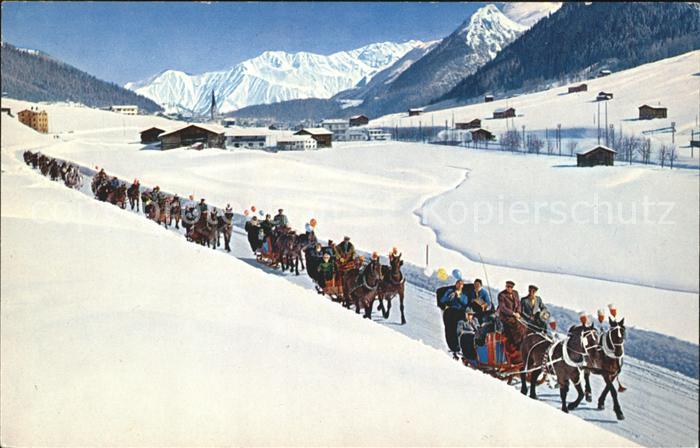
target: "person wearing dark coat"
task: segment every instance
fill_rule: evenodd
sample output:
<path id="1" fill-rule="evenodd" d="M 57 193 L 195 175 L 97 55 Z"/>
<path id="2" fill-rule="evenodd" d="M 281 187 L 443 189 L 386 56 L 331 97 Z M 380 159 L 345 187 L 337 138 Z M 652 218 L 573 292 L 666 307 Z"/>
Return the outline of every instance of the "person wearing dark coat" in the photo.
<path id="1" fill-rule="evenodd" d="M 252 251 L 256 252 L 260 245 L 259 235 L 261 227 L 256 216 L 254 216 L 251 220 L 246 222 L 244 228 L 247 234 L 247 238 Z"/>
<path id="2" fill-rule="evenodd" d="M 307 252 L 307 271 L 312 279 L 318 283 L 319 279 L 318 270 L 318 266 L 322 263 L 323 259 L 324 252 L 320 243 L 318 243 L 309 248 Z"/>
<path id="3" fill-rule="evenodd" d="M 474 341 L 480 327 L 479 321 L 475 318 L 475 312 L 471 307 L 467 307 L 465 314 L 466 319 L 460 320 L 457 324 L 457 335 L 462 353 L 463 360 L 465 363 L 474 363 L 477 357 Z"/>
<path id="4" fill-rule="evenodd" d="M 318 281 L 320 288 L 324 288 L 327 282 L 333 279 L 335 275 L 335 266 L 331 259 L 330 255 L 324 254 L 321 262 L 317 268 L 318 277 Z"/>
<path id="5" fill-rule="evenodd" d="M 501 291 L 498 296 L 498 314 L 500 319 L 503 324 L 504 334 L 508 343 L 511 345 L 511 350 L 519 349 L 522 341 L 521 323 L 519 322 L 521 310 L 521 303 L 518 292 L 513 289 L 515 284 L 511 281 L 507 281 L 505 290 Z"/>
<path id="6" fill-rule="evenodd" d="M 548 311 L 541 298 L 536 295 L 538 288 L 534 285 L 529 285 L 529 295 L 521 299 L 521 307 L 522 317 L 529 323 L 543 331 L 546 331 L 547 326 L 547 322 L 544 321 L 542 316 L 546 310 L 548 315 Z"/>
<path id="7" fill-rule="evenodd" d="M 455 359 L 458 359 L 457 353 L 460 351 L 459 342 L 457 335 L 457 324 L 459 320 L 463 319 L 468 300 L 464 286 L 463 280 L 457 280 L 454 286 L 447 289 L 444 293 L 439 302 L 440 306 L 443 310 L 443 320 L 445 331 L 446 342 Z"/>

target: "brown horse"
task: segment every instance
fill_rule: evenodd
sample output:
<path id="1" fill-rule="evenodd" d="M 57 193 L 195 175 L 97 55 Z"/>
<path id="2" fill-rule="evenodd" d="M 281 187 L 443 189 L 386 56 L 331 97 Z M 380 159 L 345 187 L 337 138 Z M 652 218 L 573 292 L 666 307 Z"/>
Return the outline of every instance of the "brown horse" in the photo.
<path id="1" fill-rule="evenodd" d="M 106 196 L 106 201 L 112 204 L 120 207 L 125 210 L 126 204 L 126 187 L 124 184 L 120 184 L 117 188 L 108 192 Z"/>
<path id="2" fill-rule="evenodd" d="M 522 366 L 520 375 L 521 381 L 521 392 L 524 396 L 528 394 L 528 387 L 527 383 L 529 377 L 530 383 L 529 394 L 530 398 L 537 399 L 536 388 L 540 374 L 542 373 L 544 360 L 549 348 L 553 343 L 553 339 L 544 331 L 528 324 L 526 333 L 522 340 L 520 351 L 522 360 Z"/>
<path id="3" fill-rule="evenodd" d="M 378 308 L 386 320 L 389 317 L 391 308 L 391 301 L 397 294 L 400 300 L 401 324 L 406 324 L 404 312 L 404 301 L 405 279 L 401 271 L 401 267 L 404 263 L 401 259 L 401 254 L 390 257 L 390 266 L 382 266 L 382 270 L 383 278 L 379 286 L 378 293 L 378 298 L 379 304 Z M 387 300 L 387 306 L 385 311 L 383 300 Z"/>
<path id="4" fill-rule="evenodd" d="M 137 212 L 140 211 L 140 187 L 138 183 L 133 183 L 127 190 L 127 196 L 130 206 L 131 210 L 135 210 L 133 209 L 136 208 Z"/>
<path id="5" fill-rule="evenodd" d="M 583 368 L 587 367 L 589 352 L 593 351 L 598 339 L 597 331 L 593 328 L 580 325 L 571 329 L 568 336 L 563 340 L 555 341 L 550 347 L 547 353 L 545 364 L 555 372 L 559 387 L 562 406 L 562 411 L 567 413 L 572 410 L 576 409 L 584 397 L 584 391 L 581 384 L 583 379 Z M 567 396 L 569 388 L 569 382 L 573 382 L 578 395 L 575 401 L 567 404 Z"/>
<path id="6" fill-rule="evenodd" d="M 23 153 L 23 157 L 24 161 L 27 165 L 30 165 L 32 161 L 33 155 L 33 154 L 31 151 L 27 150 Z"/>
<path id="7" fill-rule="evenodd" d="M 280 229 L 273 238 L 272 246 L 274 252 L 277 256 L 273 263 L 273 266 L 281 265 L 282 271 L 289 269 L 290 272 L 294 271 L 296 275 L 299 275 L 299 263 L 304 268 L 302 257 L 302 249 L 304 245 L 294 230 Z"/>
<path id="8" fill-rule="evenodd" d="M 361 306 L 365 311 L 363 318 L 371 318 L 372 306 L 374 301 L 377 297 L 379 286 L 383 278 L 381 265 L 378 259 L 373 259 L 362 269 L 353 269 L 343 274 L 343 284 L 344 306 L 349 307 L 353 302 L 355 306 L 355 312 L 359 315 Z"/>
<path id="9" fill-rule="evenodd" d="M 175 196 L 171 199 L 169 211 L 168 225 L 172 225 L 172 221 L 175 220 L 175 228 L 179 230 L 179 225 L 181 218 L 181 211 L 182 209 L 180 200 L 178 196 Z"/>
<path id="10" fill-rule="evenodd" d="M 49 174 L 50 164 L 52 160 L 47 157 L 43 155 L 41 156 L 40 157 L 39 164 L 39 168 L 42 175 L 46 176 Z"/>
<path id="11" fill-rule="evenodd" d="M 159 213 L 156 218 L 158 224 L 163 224 L 168 229 L 170 221 L 170 206 L 172 198 L 161 193 L 158 199 L 158 205 L 157 209 Z"/>
<path id="12" fill-rule="evenodd" d="M 618 420 L 623 420 L 624 416 L 619 403 L 616 390 L 613 383 L 621 371 L 624 348 L 625 333 L 624 318 L 618 322 L 609 319 L 610 329 L 600 334 L 598 344 L 593 351 L 591 351 L 584 377 L 586 390 L 586 394 L 590 395 L 591 388 L 590 387 L 589 376 L 591 372 L 602 376 L 606 385 L 598 400 L 598 409 L 603 410 L 608 391 L 611 395 L 614 403 L 614 411 Z"/>
<path id="13" fill-rule="evenodd" d="M 185 237 L 198 244 L 205 245 L 214 249 L 216 249 L 216 226 L 209 223 L 209 219 L 208 212 L 202 212 L 200 218 L 194 223 L 190 229 L 190 233 Z"/>
<path id="14" fill-rule="evenodd" d="M 60 166 L 59 162 L 55 159 L 52 159 L 50 163 L 49 164 L 49 175 L 52 181 L 55 181 L 59 179 L 61 174 L 60 170 Z"/>

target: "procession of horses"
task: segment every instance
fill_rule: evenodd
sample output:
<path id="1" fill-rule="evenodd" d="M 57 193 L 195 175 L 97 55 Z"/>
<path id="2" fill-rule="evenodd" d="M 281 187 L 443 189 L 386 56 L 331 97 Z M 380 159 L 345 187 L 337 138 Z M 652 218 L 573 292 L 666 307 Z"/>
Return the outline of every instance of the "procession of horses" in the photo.
<path id="1" fill-rule="evenodd" d="M 519 379 L 521 393 L 537 400 L 536 387 L 549 377 L 551 386 L 559 389 L 562 411 L 568 412 L 577 408 L 583 399 L 591 403 L 590 373 L 600 375 L 606 384 L 598 400 L 598 409 L 603 409 L 608 393 L 612 396 L 617 420 L 625 419 L 616 393 L 625 389 L 618 381 L 624 355 L 625 325 L 613 305 L 609 304 L 610 316 L 599 310 L 597 326 L 582 311 L 579 325 L 573 325 L 565 335 L 556 332 L 556 323 L 536 293 L 539 288 L 530 284 L 528 296 L 520 299 L 512 281 L 506 282 L 506 289 L 499 293 L 497 307 L 479 278 L 470 283 L 462 280 L 460 272 L 455 284 L 437 288 L 435 295 L 443 317 L 446 344 L 455 359 L 461 359 L 464 365 L 509 382 Z M 306 223 L 304 232 L 296 232 L 280 208 L 274 218 L 268 214 L 260 220 L 246 211 L 244 228 L 252 251 L 257 261 L 271 268 L 300 274 L 300 269 L 306 271 L 316 285 L 316 291 L 370 319 L 375 302 L 384 319 L 389 319 L 393 299 L 398 297 L 402 325 L 406 323 L 404 310 L 405 282 L 402 255 L 394 246 L 387 257 L 389 264 L 383 264 L 377 251 L 367 258 L 357 254 L 347 235 L 337 246 L 331 239 L 324 246 L 315 235 L 315 219 Z M 109 177 L 102 168 L 92 178 L 91 189 L 96 199 L 126 208 L 127 202 L 132 210 L 141 211 L 151 220 L 166 227 L 184 228 L 187 240 L 215 249 L 220 248 L 223 235 L 224 249 L 229 252 L 235 214 L 229 205 L 222 210 L 209 206 L 203 198 L 197 204 L 192 196 L 184 200 L 178 196 L 161 192 L 159 187 L 142 190 L 137 178 L 129 185 L 113 176 Z M 80 189 L 84 182 L 78 166 L 36 152 L 24 151 L 24 162 L 55 181 L 61 180 L 69 188 Z M 573 402 L 567 402 L 567 395 L 572 382 L 578 395 Z M 616 379 L 619 385 L 617 391 L 614 385 Z"/>

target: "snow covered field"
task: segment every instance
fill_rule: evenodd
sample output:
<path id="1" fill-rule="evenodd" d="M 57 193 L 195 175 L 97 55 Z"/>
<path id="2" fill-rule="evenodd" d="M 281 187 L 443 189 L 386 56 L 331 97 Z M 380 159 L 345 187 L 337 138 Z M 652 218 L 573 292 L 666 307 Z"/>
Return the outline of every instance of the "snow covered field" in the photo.
<path id="1" fill-rule="evenodd" d="M 527 132 L 535 132 L 544 137 L 545 129 L 549 129 L 549 139 L 553 138 L 558 123 L 565 130 L 576 130 L 577 136 L 570 136 L 579 143 L 577 150 L 586 149 L 597 142 L 597 121 L 598 103 L 594 100 L 599 91 L 611 92 L 615 96 L 608 103 L 608 124 L 613 124 L 617 133 L 632 134 L 642 137 L 642 132 L 669 127 L 675 122 L 677 131 L 675 141 L 678 148 L 679 162 L 698 167 L 700 156 L 696 150 L 692 159 L 689 144 L 691 130 L 694 126 L 697 134 L 698 107 L 700 84 L 700 50 L 654 62 L 599 78 L 567 84 L 544 91 L 491 102 L 457 107 L 451 107 L 408 118 L 406 113 L 391 114 L 370 121 L 370 126 L 397 127 L 418 127 L 420 122 L 423 126 L 443 126 L 445 122 L 467 122 L 479 117 L 482 121 L 481 125 L 499 137 L 510 127 L 520 131 L 524 125 Z M 668 107 L 668 119 L 638 120 L 638 107 L 644 105 Z M 515 107 L 516 119 L 493 119 L 493 110 L 506 107 Z M 649 134 L 653 146 L 672 143 L 671 132 Z M 568 86 L 587 83 L 588 92 L 567 93 Z M 604 130 L 604 104 L 601 104 L 601 126 Z M 564 135 L 563 152 L 567 153 L 568 136 Z"/>
<path id="2" fill-rule="evenodd" d="M 282 206 L 297 229 L 314 216 L 319 221 L 318 234 L 338 240 L 348 233 L 359 248 L 386 253 L 396 245 L 407 260 L 421 266 L 425 259 L 425 246 L 430 245 L 430 267 L 460 268 L 469 278 L 484 276 L 477 255 L 484 257 L 492 286 L 499 289 L 507 279 L 513 279 L 520 288 L 535 282 L 545 300 L 573 310 L 584 309 L 591 311 L 615 301 L 627 316 L 630 325 L 669 335 L 698 344 L 698 172 L 643 167 L 579 170 L 562 166 L 558 157 L 532 157 L 407 143 L 349 144 L 318 152 L 278 153 L 209 150 L 202 152 L 175 150 L 166 152 L 143 150 L 136 135 L 149 117 L 119 117 L 107 119 L 102 111 L 91 117 L 84 109 L 55 106 L 48 111 L 57 118 L 54 130 L 61 132 L 59 141 L 49 138 L 43 151 L 90 166 L 98 165 L 125 179 L 139 178 L 145 185 L 159 185 L 183 196 L 205 197 L 212 203 L 223 205 L 230 202 L 239 213 L 253 205 L 270 213 Z M 540 211 L 542 223 L 494 219 L 487 223 L 456 215 L 454 221 L 445 221 L 453 210 L 459 213 L 485 201 L 497 211 L 500 202 L 506 205 L 521 199 L 534 211 L 538 203 L 564 201 L 568 209 L 581 200 L 585 203 L 561 224 L 550 223 L 555 216 L 545 208 Z M 629 219 L 631 206 L 641 214 L 646 196 L 651 201 L 673 201 L 675 205 L 668 216 L 661 216 L 666 209 L 654 208 L 651 218 L 660 221 L 662 217 L 673 224 L 608 224 L 603 210 L 599 224 L 593 223 L 591 213 L 596 194 L 600 203 L 611 200 L 622 206 L 623 219 Z M 15 121 L 3 116 L 3 137 L 28 131 Z M 15 111 L 25 103 L 4 100 Z M 8 147 L 22 148 L 24 133 L 14 146 L 4 141 Z M 576 218 L 589 219 L 589 223 L 575 223 Z M 667 312 L 659 313 L 660 303 Z M 104 137 L 98 126 L 105 126 Z"/>
<path id="3" fill-rule="evenodd" d="M 501 383 L 451 361 L 443 353 L 364 320 L 309 291 L 220 253 L 196 246 L 140 217 L 69 190 L 30 171 L 4 149 L 2 153 L 2 363 L 2 445 L 84 446 L 111 445 L 169 446 L 174 445 L 459 445 L 502 446 L 506 444 L 573 446 L 628 446 L 631 442 L 547 405 L 524 398 Z M 444 421 L 463 417 L 472 422 L 475 409 L 479 409 L 478 423 L 446 426 Z M 65 213 L 82 208 L 84 213 Z"/>

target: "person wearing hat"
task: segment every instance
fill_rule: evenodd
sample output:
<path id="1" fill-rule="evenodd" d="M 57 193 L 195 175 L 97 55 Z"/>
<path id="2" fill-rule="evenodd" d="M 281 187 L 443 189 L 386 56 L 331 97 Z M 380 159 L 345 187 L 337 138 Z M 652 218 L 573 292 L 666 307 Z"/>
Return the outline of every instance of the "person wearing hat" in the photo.
<path id="1" fill-rule="evenodd" d="M 247 234 L 247 238 L 252 251 L 254 253 L 260 248 L 261 242 L 259 236 L 261 228 L 257 216 L 253 216 L 251 220 L 247 221 L 244 226 L 244 230 L 245 230 Z"/>
<path id="2" fill-rule="evenodd" d="M 464 289 L 464 283 L 461 279 L 456 281 L 455 285 L 446 289 L 439 301 L 439 305 L 443 310 L 443 320 L 445 331 L 446 342 L 455 359 L 458 359 L 457 353 L 460 351 L 459 342 L 457 335 L 457 325 L 460 320 L 464 319 L 465 312 L 468 302 L 468 298 Z"/>
<path id="3" fill-rule="evenodd" d="M 598 309 L 597 312 L 597 319 L 598 323 L 596 329 L 601 332 L 605 332 L 608 328 L 606 324 L 606 313 L 604 309 Z"/>
<path id="4" fill-rule="evenodd" d="M 353 245 L 350 241 L 350 236 L 345 236 L 343 240 L 340 244 L 336 246 L 335 251 L 336 262 L 341 266 L 355 259 L 355 250 Z"/>
<path id="5" fill-rule="evenodd" d="M 498 307 L 497 311 L 500 319 L 503 324 L 504 334 L 506 338 L 507 342 L 510 346 L 508 351 L 512 352 L 520 347 L 522 340 L 521 324 L 519 322 L 521 310 L 521 302 L 518 292 L 514 289 L 515 283 L 510 280 L 506 282 L 506 289 L 500 292 L 498 296 Z"/>
<path id="6" fill-rule="evenodd" d="M 579 322 L 581 323 L 572 325 L 569 329 L 568 332 L 570 334 L 575 330 L 582 327 L 585 329 L 591 328 L 592 324 L 588 318 L 587 312 L 583 311 L 578 312 Z"/>
<path id="7" fill-rule="evenodd" d="M 289 220 L 283 212 L 282 208 L 278 209 L 278 213 L 274 218 L 273 220 L 275 224 L 278 228 L 285 228 L 289 226 Z"/>
<path id="8" fill-rule="evenodd" d="M 327 282 L 333 279 L 335 275 L 335 265 L 331 259 L 331 255 L 324 253 L 322 257 L 322 262 L 317 266 L 318 281 L 320 288 L 325 288 Z"/>
<path id="9" fill-rule="evenodd" d="M 547 319 L 544 319 L 543 316 L 549 316 L 549 311 L 543 303 L 541 297 L 536 295 L 538 287 L 534 285 L 529 285 L 528 289 L 529 295 L 521 299 L 521 308 L 522 316 L 525 320 L 527 322 L 543 331 L 547 330 Z"/>
<path id="10" fill-rule="evenodd" d="M 473 283 L 474 287 L 473 292 L 473 297 L 470 298 L 469 306 L 471 306 L 475 312 L 476 317 L 482 325 L 491 318 L 494 311 L 492 302 L 491 301 L 489 293 L 483 287 L 482 279 L 476 278 Z"/>
<path id="11" fill-rule="evenodd" d="M 468 306 L 465 310 L 465 319 L 458 321 L 456 330 L 462 354 L 462 360 L 465 365 L 469 364 L 475 367 L 476 361 L 475 337 L 480 328 L 479 322 L 475 316 L 475 310 Z"/>

